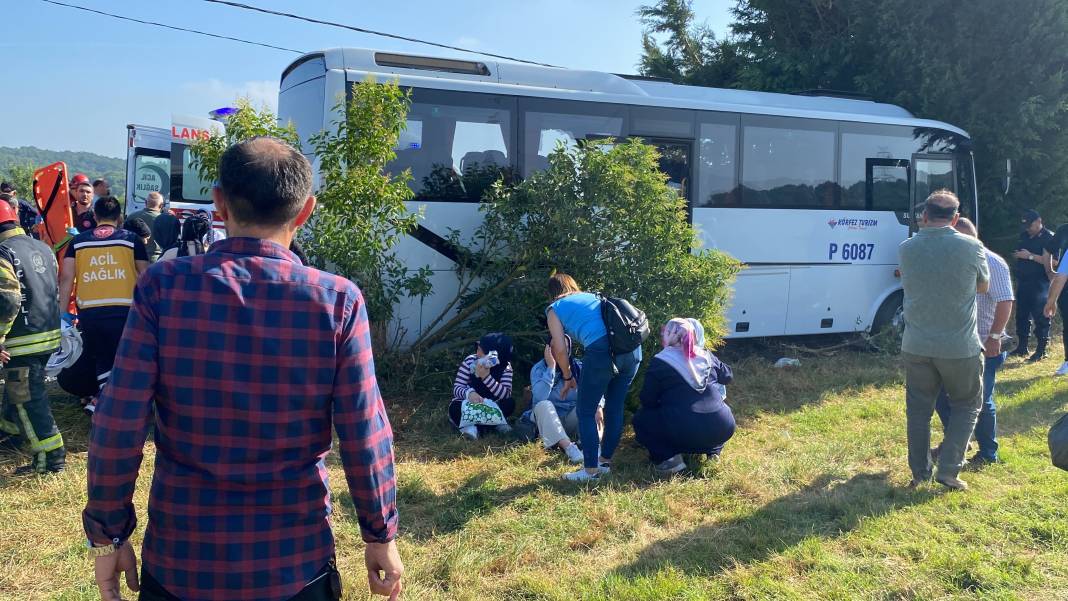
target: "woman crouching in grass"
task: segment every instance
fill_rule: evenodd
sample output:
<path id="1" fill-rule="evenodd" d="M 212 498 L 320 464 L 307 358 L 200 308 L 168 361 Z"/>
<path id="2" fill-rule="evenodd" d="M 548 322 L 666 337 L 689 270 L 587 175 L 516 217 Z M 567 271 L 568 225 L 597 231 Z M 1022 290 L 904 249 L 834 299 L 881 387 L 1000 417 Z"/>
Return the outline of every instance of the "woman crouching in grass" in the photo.
<path id="1" fill-rule="evenodd" d="M 467 356 L 460 365 L 454 383 L 453 398 L 449 406 L 449 419 L 465 437 L 474 440 L 478 438 L 480 432 L 492 427 L 504 435 L 512 431 L 506 420 L 516 408 L 512 395 L 512 382 L 513 370 L 510 362 L 513 352 L 512 339 L 501 333 L 491 333 L 481 337 L 475 354 Z"/>
<path id="2" fill-rule="evenodd" d="M 641 407 L 632 420 L 638 442 L 647 449 L 657 471 L 664 475 L 677 473 L 687 468 L 681 454 L 704 454 L 714 460 L 718 459 L 724 445 L 735 433 L 735 418 L 724 400 L 724 386 L 732 381 L 732 370 L 704 348 L 704 330 L 698 320 L 676 318 L 669 321 L 661 331 L 662 351 L 653 358 L 646 373 L 640 396 Z"/>

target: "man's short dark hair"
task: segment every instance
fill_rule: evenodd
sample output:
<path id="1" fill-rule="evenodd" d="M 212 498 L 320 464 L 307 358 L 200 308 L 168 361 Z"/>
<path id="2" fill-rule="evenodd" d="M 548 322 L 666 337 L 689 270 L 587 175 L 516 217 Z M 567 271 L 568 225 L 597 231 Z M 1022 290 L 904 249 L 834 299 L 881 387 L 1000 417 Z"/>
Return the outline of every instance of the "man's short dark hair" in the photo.
<path id="1" fill-rule="evenodd" d="M 959 210 L 960 202 L 956 194 L 949 190 L 941 189 L 931 193 L 927 198 L 925 202 L 924 209 L 929 218 L 936 220 L 948 220 L 953 218 Z"/>
<path id="2" fill-rule="evenodd" d="M 242 224 L 276 226 L 290 222 L 299 214 L 311 192 L 312 173 L 310 164 L 304 156 L 283 141 L 269 137 L 257 137 L 234 145 L 224 152 L 219 161 L 219 186 L 235 221 Z"/>
<path id="3" fill-rule="evenodd" d="M 151 230 L 145 221 L 139 218 L 135 218 L 127 221 L 123 224 L 123 229 L 127 230 L 142 238 L 147 238 L 151 237 Z"/>
<path id="4" fill-rule="evenodd" d="M 117 221 L 121 216 L 121 206 L 117 198 L 113 196 L 102 196 L 94 203 L 93 212 L 97 220 Z"/>
<path id="5" fill-rule="evenodd" d="M 106 180 L 101 178 L 97 178 L 99 179 L 94 180 L 92 184 L 93 187 L 95 187 L 102 184 L 107 184 Z"/>

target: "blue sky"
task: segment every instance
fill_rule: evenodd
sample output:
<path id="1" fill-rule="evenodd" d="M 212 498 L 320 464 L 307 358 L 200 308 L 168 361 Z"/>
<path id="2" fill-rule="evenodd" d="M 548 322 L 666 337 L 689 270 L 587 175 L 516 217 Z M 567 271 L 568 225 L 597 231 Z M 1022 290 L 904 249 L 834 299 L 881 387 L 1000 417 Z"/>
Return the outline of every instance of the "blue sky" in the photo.
<path id="1" fill-rule="evenodd" d="M 5 33 L 0 44 L 5 79 L 0 121 L 0 146 L 30 145 L 57 150 L 86 150 L 110 156 L 125 156 L 126 123 L 169 126 L 171 113 L 202 115 L 241 96 L 276 105 L 278 77 L 295 54 L 128 22 L 33 0 L 9 0 L 3 11 Z M 395 2 L 244 0 L 248 4 L 449 44 L 569 67 L 627 73 L 636 73 L 642 28 L 635 14 L 642 0 L 450 0 L 408 0 Z M 411 51 L 446 56 L 466 56 L 459 53 L 192 0 L 62 0 L 67 2 L 118 14 L 309 51 L 328 47 L 345 46 Z M 733 0 L 696 0 L 693 7 L 699 18 L 719 33 L 726 31 Z"/>

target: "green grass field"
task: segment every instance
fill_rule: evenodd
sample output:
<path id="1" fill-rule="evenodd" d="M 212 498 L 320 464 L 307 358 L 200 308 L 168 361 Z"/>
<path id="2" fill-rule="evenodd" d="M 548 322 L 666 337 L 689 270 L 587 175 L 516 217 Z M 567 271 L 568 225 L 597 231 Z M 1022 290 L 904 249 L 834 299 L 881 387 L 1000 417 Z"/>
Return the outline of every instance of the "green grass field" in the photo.
<path id="1" fill-rule="evenodd" d="M 464 443 L 443 424 L 447 390 L 422 399 L 389 401 L 397 442 L 402 553 L 406 563 L 406 598 L 422 600 L 733 599 L 1068 599 L 1068 474 L 1050 466 L 1045 437 L 1048 426 L 1068 405 L 1068 379 L 1053 380 L 1056 356 L 1035 367 L 1009 362 L 999 382 L 999 415 L 1003 464 L 962 475 L 973 487 L 966 493 L 947 493 L 936 485 L 908 491 L 902 377 L 896 358 L 843 351 L 833 357 L 803 358 L 803 370 L 773 370 L 768 361 L 754 356 L 734 364 L 737 379 L 728 396 L 740 426 L 721 463 L 699 474 L 658 481 L 628 431 L 610 479 L 591 487 L 561 481 L 568 468 L 560 454 L 498 438 Z M 96 600 L 79 518 L 85 495 L 85 422 L 75 407 L 57 404 L 57 413 L 72 455 L 67 473 L 45 478 L 13 479 L 7 476 L 23 458 L 0 455 L 0 599 Z M 336 490 L 339 563 L 345 577 L 346 599 L 367 599 L 360 539 L 347 492 Z M 152 449 L 149 444 L 136 500 L 143 528 Z M 336 457 L 330 472 L 334 484 L 345 482 Z"/>

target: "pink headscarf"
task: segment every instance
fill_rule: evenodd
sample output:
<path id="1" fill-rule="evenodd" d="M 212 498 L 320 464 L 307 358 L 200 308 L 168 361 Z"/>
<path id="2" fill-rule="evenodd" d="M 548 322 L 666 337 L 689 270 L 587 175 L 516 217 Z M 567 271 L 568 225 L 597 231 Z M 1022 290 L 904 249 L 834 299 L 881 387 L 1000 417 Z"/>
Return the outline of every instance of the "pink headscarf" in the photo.
<path id="1" fill-rule="evenodd" d="M 712 366 L 711 355 L 697 344 L 698 334 L 691 320 L 680 318 L 673 318 L 661 329 L 661 340 L 664 350 L 655 356 L 670 365 L 697 391 L 703 391 L 707 385 Z"/>

